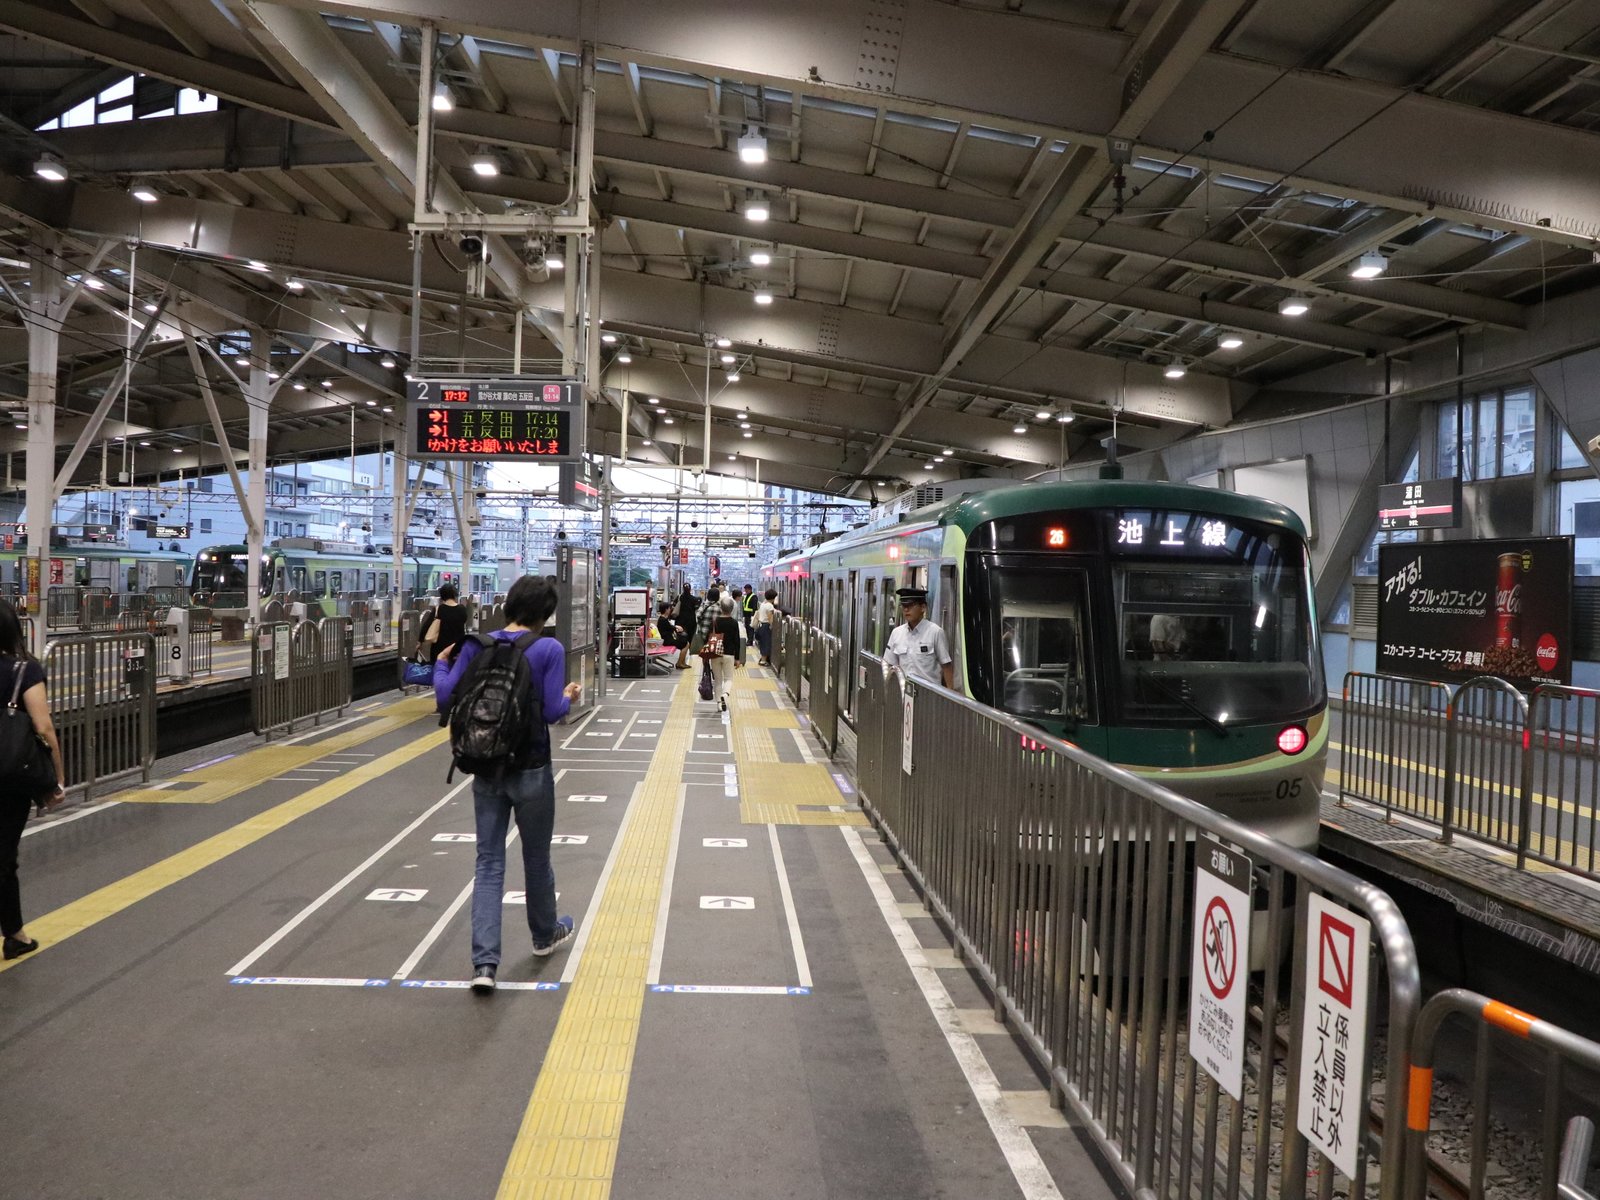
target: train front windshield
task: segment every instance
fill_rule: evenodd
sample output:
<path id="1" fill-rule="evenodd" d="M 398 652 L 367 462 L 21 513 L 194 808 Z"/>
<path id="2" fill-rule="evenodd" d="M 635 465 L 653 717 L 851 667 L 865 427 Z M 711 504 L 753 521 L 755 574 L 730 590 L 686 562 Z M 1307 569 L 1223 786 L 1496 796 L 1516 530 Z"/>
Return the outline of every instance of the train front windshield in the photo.
<path id="1" fill-rule="evenodd" d="M 1153 536 L 1146 545 L 1115 545 L 1110 564 L 1114 617 L 1121 644 L 1118 705 L 1122 722 L 1133 724 L 1164 720 L 1203 721 L 1219 728 L 1241 723 L 1284 720 L 1306 715 L 1323 704 L 1324 689 L 1303 546 L 1299 538 L 1280 529 L 1192 514 L 1152 513 L 1151 531 L 1170 532 L 1174 552 L 1164 554 Z"/>
<path id="2" fill-rule="evenodd" d="M 197 594 L 244 593 L 247 587 L 248 555 L 241 553 L 226 555 L 198 556 L 193 569 L 192 591 Z M 264 593 L 269 590 L 270 570 L 264 559 L 262 573 L 262 589 Z"/>

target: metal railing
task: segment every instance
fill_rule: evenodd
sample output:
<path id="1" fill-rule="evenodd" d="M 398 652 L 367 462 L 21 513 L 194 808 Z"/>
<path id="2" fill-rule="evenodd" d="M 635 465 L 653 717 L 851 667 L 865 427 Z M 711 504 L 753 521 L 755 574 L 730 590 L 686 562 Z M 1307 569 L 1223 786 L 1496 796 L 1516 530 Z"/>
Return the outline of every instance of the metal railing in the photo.
<path id="1" fill-rule="evenodd" d="M 1306 1022 L 1323 1007 L 1307 986 L 1321 947 L 1311 919 L 1313 893 L 1359 913 L 1373 929 L 1367 1011 L 1386 1013 L 1386 1079 L 1403 1079 L 1420 999 L 1417 966 L 1409 930 L 1394 903 L 1374 886 L 954 692 L 884 673 L 880 659 L 863 653 L 857 703 L 858 781 L 862 802 L 1023 1041 L 1048 1072 L 1054 1094 L 1075 1109 L 1125 1184 L 1142 1197 L 1305 1197 L 1308 1171 L 1322 1176 L 1318 1194 L 1327 1197 L 1338 1169 L 1299 1132 L 1299 1099 L 1314 1030 Z M 1263 1027 L 1245 1042 L 1241 1099 L 1231 1098 L 1187 1056 L 1186 985 L 1194 921 L 1189 880 L 1198 848 L 1221 843 L 1237 847 L 1254 863 L 1251 963 L 1294 965 L 1287 996 L 1276 968 L 1249 985 Z M 1380 1165 L 1372 1186 L 1383 1200 L 1402 1196 L 1403 1133 L 1396 1124 L 1359 1140 L 1348 1195 L 1365 1194 L 1370 1160 Z M 1374 1018 L 1346 1050 L 1344 1102 L 1363 1115 L 1374 1075 Z M 1287 1048 L 1272 1034 L 1287 1016 Z"/>
<path id="2" fill-rule="evenodd" d="M 308 720 L 317 724 L 323 714 L 343 711 L 352 697 L 354 640 L 350 619 L 338 617 L 292 624 L 285 622 L 261 623 L 253 633 L 251 661 L 251 696 L 254 732 L 268 736 L 279 729 L 292 732 L 297 723 Z"/>
<path id="3" fill-rule="evenodd" d="M 155 640 L 147 633 L 76 634 L 52 640 L 45 654 L 44 665 L 47 676 L 52 718 L 60 741 L 66 787 L 89 798 L 102 783 L 137 773 L 148 782 L 155 757 Z"/>
<path id="4" fill-rule="evenodd" d="M 1526 698 L 1506 681 L 1492 676 L 1474 677 L 1453 690 L 1443 683 L 1354 673 L 1346 676 L 1340 773 L 1340 803 L 1354 797 L 1435 825 L 1446 844 L 1460 833 L 1515 852 L 1519 868 L 1532 860 L 1600 879 L 1600 691 L 1541 684 Z"/>
<path id="5" fill-rule="evenodd" d="M 838 699 L 841 690 L 843 665 L 840 640 L 836 636 L 814 631 L 811 640 L 809 683 L 809 703 L 812 729 L 830 757 L 837 752 L 840 715 Z"/>
<path id="6" fill-rule="evenodd" d="M 1408 1090 L 1406 1160 L 1406 1200 L 1423 1200 L 1427 1190 L 1426 1156 L 1430 1132 L 1436 1045 L 1442 1025 L 1454 1014 L 1477 1022 L 1468 1133 L 1470 1195 L 1482 1197 L 1488 1168 L 1489 1132 L 1494 1116 L 1494 1100 L 1508 1097 L 1521 1114 L 1530 1110 L 1525 1089 L 1505 1088 L 1503 1078 L 1492 1088 L 1490 1062 L 1493 1030 L 1525 1042 L 1542 1052 L 1543 1065 L 1538 1078 L 1543 1091 L 1538 1133 L 1541 1168 L 1537 1196 L 1551 1200 L 1594 1200 L 1582 1187 L 1588 1171 L 1593 1125 L 1587 1117 L 1575 1116 L 1563 1125 L 1562 1112 L 1570 1109 L 1563 1084 L 1566 1072 L 1575 1066 L 1591 1074 L 1600 1070 L 1600 1044 L 1503 1004 L 1463 989 L 1451 989 L 1435 994 L 1421 1010 L 1415 1032 Z"/>
<path id="7" fill-rule="evenodd" d="M 108 586 L 81 587 L 71 586 L 55 586 L 48 590 L 46 602 L 46 618 L 48 627 L 55 629 L 72 628 L 87 631 L 110 629 L 114 623 L 116 612 L 115 600 Z"/>

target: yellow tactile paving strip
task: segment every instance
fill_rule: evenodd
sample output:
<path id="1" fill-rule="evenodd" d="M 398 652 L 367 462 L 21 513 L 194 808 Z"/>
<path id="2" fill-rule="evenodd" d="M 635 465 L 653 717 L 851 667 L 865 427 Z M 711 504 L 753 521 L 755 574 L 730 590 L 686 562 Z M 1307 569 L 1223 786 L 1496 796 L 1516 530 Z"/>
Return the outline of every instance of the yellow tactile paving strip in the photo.
<path id="1" fill-rule="evenodd" d="M 369 782 L 385 776 L 444 742 L 448 735 L 447 730 L 433 730 L 409 744 L 302 793 L 166 859 L 28 922 L 28 933 L 42 943 L 41 952 L 217 862 Z M 34 961 L 38 954 L 0 963 L 0 972 Z"/>
<path id="2" fill-rule="evenodd" d="M 383 708 L 373 720 L 319 740 L 291 745 L 264 745 L 221 763 L 193 771 L 183 776 L 183 782 L 194 785 L 177 792 L 163 788 L 137 788 L 116 793 L 113 798 L 122 803 L 213 804 L 324 757 L 344 751 L 401 728 L 434 711 L 432 694 L 396 702 Z"/>
<path id="3" fill-rule="evenodd" d="M 751 676 L 746 684 L 734 688 L 730 702 L 732 735 L 730 740 L 738 771 L 741 818 L 743 823 L 828 826 L 869 825 L 865 815 L 841 794 L 826 763 L 784 763 L 778 758 L 773 731 L 799 728 L 796 710 L 786 707 L 776 709 L 759 707 L 753 693 L 777 690 L 776 680 Z M 829 808 L 849 804 L 849 812 L 831 812 Z"/>
<path id="4" fill-rule="evenodd" d="M 696 679 L 691 671 L 680 677 L 659 742 L 622 837 L 611 878 L 592 924 L 585 949 L 506 1165 L 497 1195 L 500 1200 L 597 1200 L 609 1196 L 646 987 L 648 969 L 685 759 L 692 740 Z"/>

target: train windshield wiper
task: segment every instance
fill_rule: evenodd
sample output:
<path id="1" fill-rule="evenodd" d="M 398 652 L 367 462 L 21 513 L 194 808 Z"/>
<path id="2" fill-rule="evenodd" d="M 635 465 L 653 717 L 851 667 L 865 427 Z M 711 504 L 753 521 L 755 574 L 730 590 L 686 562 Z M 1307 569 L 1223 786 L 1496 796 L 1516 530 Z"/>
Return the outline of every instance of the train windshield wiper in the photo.
<path id="1" fill-rule="evenodd" d="M 1180 687 L 1165 675 L 1146 671 L 1141 673 L 1141 679 L 1153 683 L 1162 694 L 1174 700 L 1207 723 L 1218 736 L 1227 737 L 1227 728 L 1219 719 L 1202 708 L 1187 696 Z"/>

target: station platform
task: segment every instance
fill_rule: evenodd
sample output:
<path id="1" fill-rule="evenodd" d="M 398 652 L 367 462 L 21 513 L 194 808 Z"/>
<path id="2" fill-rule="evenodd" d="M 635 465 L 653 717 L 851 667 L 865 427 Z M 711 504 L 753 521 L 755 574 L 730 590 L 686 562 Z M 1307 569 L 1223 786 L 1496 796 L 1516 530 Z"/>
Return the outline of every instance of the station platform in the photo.
<path id="1" fill-rule="evenodd" d="M 487 998 L 468 991 L 474 827 L 469 780 L 447 783 L 448 751 L 427 697 L 366 704 L 346 720 L 265 746 L 240 740 L 162 764 L 157 781 L 32 823 L 22 843 L 23 907 L 42 950 L 0 965 L 0 1032 L 9 1114 L 4 1192 L 17 1197 L 602 1197 L 1109 1197 L 1120 1193 L 1068 1116 L 1052 1108 L 1038 1073 L 896 867 L 770 673 L 754 667 L 738 672 L 726 718 L 695 695 L 695 672 L 610 684 L 610 694 L 578 722 L 552 730 L 558 796 L 553 850 L 560 910 L 578 922 L 571 950 L 534 959 L 516 891 L 507 890 L 499 990 Z M 521 888 L 520 858 L 511 851 L 506 888 Z"/>

